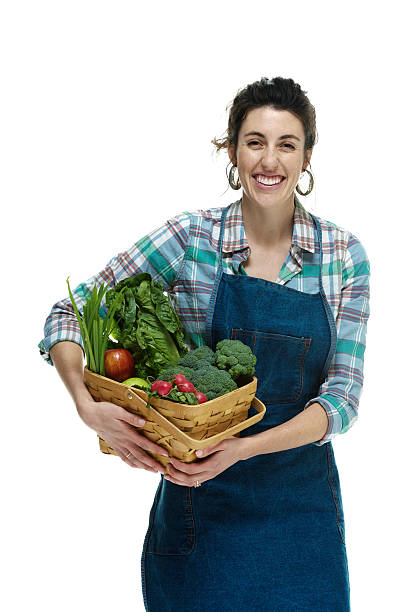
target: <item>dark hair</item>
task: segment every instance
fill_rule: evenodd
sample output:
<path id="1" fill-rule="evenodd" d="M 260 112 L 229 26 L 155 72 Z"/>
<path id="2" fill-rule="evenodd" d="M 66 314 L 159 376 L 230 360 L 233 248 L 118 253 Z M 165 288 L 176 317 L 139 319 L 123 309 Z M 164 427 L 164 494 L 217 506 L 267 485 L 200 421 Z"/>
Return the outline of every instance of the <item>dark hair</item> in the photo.
<path id="1" fill-rule="evenodd" d="M 232 103 L 226 107 L 226 111 L 231 106 L 229 114 L 227 134 L 224 138 L 218 139 L 214 138 L 211 142 L 216 146 L 217 152 L 221 149 L 226 149 L 231 143 L 236 150 L 240 128 L 250 110 L 264 106 L 269 106 L 279 110 L 291 111 L 302 123 L 305 136 L 305 142 L 304 153 L 313 147 L 317 141 L 316 120 L 315 109 L 300 86 L 290 78 L 276 77 L 271 80 L 263 76 L 260 80 L 246 86 L 238 91 Z"/>

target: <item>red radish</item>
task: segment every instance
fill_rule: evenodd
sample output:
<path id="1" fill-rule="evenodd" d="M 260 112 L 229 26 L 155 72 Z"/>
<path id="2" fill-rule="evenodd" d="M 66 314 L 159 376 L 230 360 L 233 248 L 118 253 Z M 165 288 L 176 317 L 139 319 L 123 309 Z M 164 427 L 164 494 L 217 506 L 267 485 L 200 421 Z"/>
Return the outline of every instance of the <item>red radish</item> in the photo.
<path id="1" fill-rule="evenodd" d="M 174 376 L 173 376 L 171 380 L 177 387 L 180 383 L 181 384 L 189 382 L 187 378 L 183 375 L 182 374 L 178 374 Z"/>
<path id="2" fill-rule="evenodd" d="M 195 392 L 196 390 L 192 383 L 188 381 L 187 382 L 179 384 L 177 386 L 178 391 L 182 392 L 183 393 Z"/>
<path id="3" fill-rule="evenodd" d="M 134 365 L 134 359 L 131 353 L 127 350 L 122 348 L 123 349 L 112 349 L 105 351 L 104 357 L 105 373 L 106 377 L 110 378 L 119 382 L 121 382 L 129 378 L 133 375 Z"/>
<path id="4" fill-rule="evenodd" d="M 196 390 L 195 395 L 197 397 L 199 404 L 203 403 L 207 401 L 208 401 L 206 395 Z"/>
<path id="5" fill-rule="evenodd" d="M 166 381 L 158 380 L 151 385 L 151 389 L 152 391 L 156 391 L 159 395 L 166 396 L 172 390 L 172 386 L 170 382 Z"/>

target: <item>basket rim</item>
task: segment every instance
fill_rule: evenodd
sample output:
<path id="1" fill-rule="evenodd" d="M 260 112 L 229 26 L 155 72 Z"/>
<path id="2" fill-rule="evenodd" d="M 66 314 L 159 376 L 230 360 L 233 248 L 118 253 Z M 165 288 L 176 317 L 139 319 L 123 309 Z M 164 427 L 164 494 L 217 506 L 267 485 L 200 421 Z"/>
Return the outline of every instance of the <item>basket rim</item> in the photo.
<path id="1" fill-rule="evenodd" d="M 148 393 L 145 391 L 136 387 L 125 385 L 123 383 L 99 374 L 90 370 L 86 365 L 84 371 L 86 370 L 89 374 L 99 378 L 107 381 L 111 384 L 115 384 L 120 385 L 120 388 L 125 389 L 131 389 L 135 393 L 139 394 L 146 402 L 148 398 Z M 233 390 L 228 393 L 229 397 L 233 396 L 235 394 L 237 395 L 243 392 L 250 385 L 257 384 L 257 377 L 253 376 L 250 382 L 238 388 Z M 180 402 L 175 402 L 171 400 L 168 400 L 164 397 L 159 397 L 160 401 L 168 403 L 170 405 L 184 407 L 188 405 Z M 218 396 L 212 400 L 205 401 L 206 406 L 210 406 L 213 402 L 217 402 L 222 396 Z M 193 409 L 200 405 L 190 405 L 189 403 L 188 408 Z"/>

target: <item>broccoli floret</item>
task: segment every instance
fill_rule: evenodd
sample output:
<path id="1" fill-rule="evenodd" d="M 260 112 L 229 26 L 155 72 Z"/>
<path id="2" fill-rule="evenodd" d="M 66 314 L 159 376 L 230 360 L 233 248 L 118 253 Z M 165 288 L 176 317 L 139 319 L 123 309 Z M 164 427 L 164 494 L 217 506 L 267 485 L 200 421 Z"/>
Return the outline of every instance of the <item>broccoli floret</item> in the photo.
<path id="1" fill-rule="evenodd" d="M 250 347 L 239 340 L 224 339 L 217 343 L 216 348 L 216 366 L 221 369 L 227 371 L 231 376 L 235 380 L 242 377 L 252 377 L 255 371 L 256 357 L 253 353 Z"/>
<path id="2" fill-rule="evenodd" d="M 204 345 L 197 348 L 190 352 L 194 353 L 198 360 L 204 360 L 210 364 L 213 365 L 215 364 L 215 352 L 209 347 L 205 345 Z"/>
<path id="3" fill-rule="evenodd" d="M 210 347 L 206 346 L 202 346 L 190 351 L 178 361 L 178 364 L 181 365 L 193 368 L 195 370 L 200 368 L 207 364 L 215 365 L 215 354 Z"/>
<path id="4" fill-rule="evenodd" d="M 194 370 L 193 369 L 179 364 L 175 364 L 167 367 L 160 372 L 156 380 L 162 380 L 169 381 L 174 375 L 179 374 L 184 374 L 187 379 L 190 380 Z"/>
<path id="5" fill-rule="evenodd" d="M 236 389 L 237 385 L 228 372 L 219 369 L 213 365 L 207 364 L 206 366 L 194 371 L 190 380 L 197 390 L 205 394 L 208 400 L 211 400 Z"/>

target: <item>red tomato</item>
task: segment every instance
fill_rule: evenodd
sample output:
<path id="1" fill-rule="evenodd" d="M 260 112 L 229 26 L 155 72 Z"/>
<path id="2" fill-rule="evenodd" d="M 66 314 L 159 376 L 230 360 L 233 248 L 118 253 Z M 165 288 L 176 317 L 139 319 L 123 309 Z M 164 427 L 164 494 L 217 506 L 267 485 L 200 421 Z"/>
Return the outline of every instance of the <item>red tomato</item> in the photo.
<path id="1" fill-rule="evenodd" d="M 110 378 L 119 382 L 121 382 L 131 377 L 134 369 L 134 360 L 132 355 L 127 349 L 111 349 L 106 351 L 104 356 L 105 372 L 106 377 Z"/>

